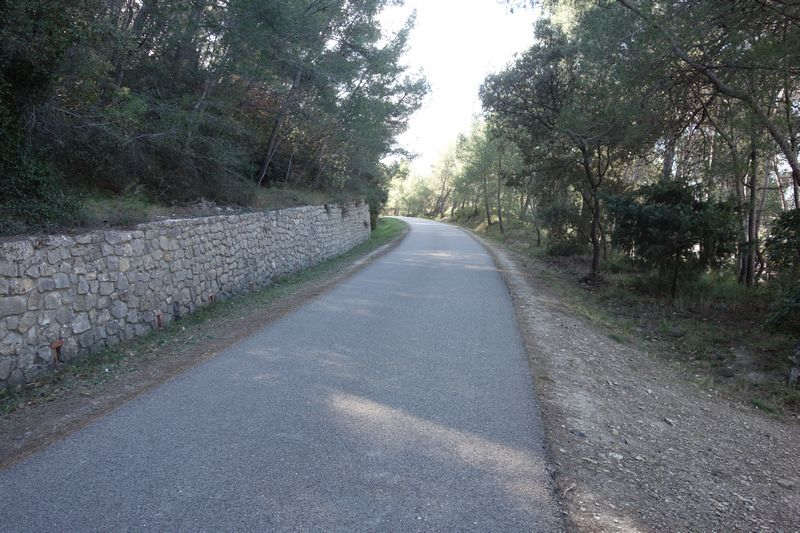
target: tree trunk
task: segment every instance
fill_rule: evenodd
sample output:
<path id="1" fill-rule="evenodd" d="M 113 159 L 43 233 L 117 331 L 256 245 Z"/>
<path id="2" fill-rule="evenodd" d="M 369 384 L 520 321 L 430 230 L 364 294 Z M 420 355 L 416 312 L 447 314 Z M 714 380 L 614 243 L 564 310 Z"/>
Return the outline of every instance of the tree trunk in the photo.
<path id="1" fill-rule="evenodd" d="M 292 153 L 291 153 L 287 168 L 287 169 L 284 180 L 285 183 L 289 183 L 291 177 L 291 173 L 293 164 L 293 159 L 295 154 L 295 150 L 293 149 Z"/>
<path id="2" fill-rule="evenodd" d="M 279 145 L 279 134 L 290 105 L 293 94 L 299 85 L 302 73 L 302 69 L 298 68 L 295 74 L 292 85 L 290 88 L 285 101 L 281 107 L 273 125 L 271 132 L 266 155 L 260 171 L 257 183 L 261 186 L 267 174 L 270 165 Z"/>
<path id="3" fill-rule="evenodd" d="M 781 207 L 781 211 L 785 211 L 788 210 L 788 207 L 785 196 L 785 190 L 782 178 L 776 164 L 773 161 L 778 189 L 779 195 L 779 199 Z"/>
<path id="4" fill-rule="evenodd" d="M 756 222 L 757 212 L 758 177 L 759 167 L 755 132 L 751 135 L 750 174 L 750 179 L 748 183 L 749 194 L 748 203 L 747 238 L 747 247 L 743 265 L 745 269 L 744 276 L 745 283 L 748 287 L 753 285 L 754 281 L 755 269 L 756 253 L 758 246 L 758 230 Z"/>
<path id="5" fill-rule="evenodd" d="M 262 164 L 257 183 L 261 186 L 268 172 L 268 170 L 278 146 L 278 136 L 285 112 L 285 109 L 282 109 L 276 118 L 271 131 L 266 155 Z"/>
<path id="6" fill-rule="evenodd" d="M 488 182 L 488 178 L 484 172 L 483 177 L 484 195 L 484 203 L 487 225 L 490 226 L 492 225 L 490 208 L 489 199 Z"/>
<path id="7" fill-rule="evenodd" d="M 524 220 L 528 199 L 527 200 L 528 195 L 524 192 L 523 191 L 520 195 L 520 203 L 519 216 L 520 220 Z"/>
<path id="8" fill-rule="evenodd" d="M 591 277 L 597 277 L 599 273 L 600 256 L 601 248 L 599 240 L 600 210 L 600 205 L 597 188 L 596 187 L 592 189 L 592 201 L 593 199 L 592 210 L 591 239 L 592 245 L 592 256 Z"/>
<path id="9" fill-rule="evenodd" d="M 667 140 L 665 148 L 665 152 L 662 170 L 662 181 L 670 181 L 673 175 L 672 171 L 675 158 L 677 139 L 671 136 Z"/>
<path id="10" fill-rule="evenodd" d="M 674 263 L 673 268 L 673 273 L 671 287 L 671 297 L 673 301 L 676 297 L 680 263 L 680 257 L 679 252 L 675 252 L 673 259 Z"/>
<path id="11" fill-rule="evenodd" d="M 525 200 L 523 205 L 522 206 L 520 214 L 520 220 L 524 222 L 525 219 L 530 205 L 530 196 L 529 194 L 525 196 Z M 533 216 L 531 216 L 531 221 L 533 221 Z"/>
<path id="12" fill-rule="evenodd" d="M 608 257 L 608 253 L 607 238 L 604 226 L 600 221 L 599 226 L 600 239 L 602 246 L 602 256 L 604 261 L 607 261 Z"/>
<path id="13" fill-rule="evenodd" d="M 799 188 L 797 181 L 793 182 L 793 194 L 795 209 L 800 209 L 800 186 Z"/>
<path id="14" fill-rule="evenodd" d="M 502 189 L 502 179 L 501 174 L 498 170 L 497 183 L 497 212 L 499 228 L 502 234 L 504 234 L 504 228 L 502 214 L 502 195 L 501 197 Z"/>

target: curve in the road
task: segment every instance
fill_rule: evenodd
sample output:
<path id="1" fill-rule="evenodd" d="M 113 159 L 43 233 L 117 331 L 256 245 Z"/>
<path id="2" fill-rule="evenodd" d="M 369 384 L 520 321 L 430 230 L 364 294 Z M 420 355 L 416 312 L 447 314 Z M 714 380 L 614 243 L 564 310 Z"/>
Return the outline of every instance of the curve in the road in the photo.
<path id="1" fill-rule="evenodd" d="M 526 358 L 507 291 L 492 261 L 483 248 L 462 230 L 438 223 L 409 219 L 412 231 L 400 246 L 339 286 L 240 343 L 19 464 L 0 472 L 0 529 L 18 531 L 129 530 L 404 530 L 556 531 L 562 529 L 545 463 L 543 436 Z"/>

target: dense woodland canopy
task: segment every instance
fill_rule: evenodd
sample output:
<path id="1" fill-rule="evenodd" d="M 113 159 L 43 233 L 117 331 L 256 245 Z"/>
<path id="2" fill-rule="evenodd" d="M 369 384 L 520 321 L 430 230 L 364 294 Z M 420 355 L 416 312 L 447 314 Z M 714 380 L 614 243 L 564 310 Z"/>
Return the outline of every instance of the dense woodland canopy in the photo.
<path id="1" fill-rule="evenodd" d="M 380 161 L 397 150 L 394 141 L 427 90 L 425 80 L 405 69 L 400 60 L 413 20 L 394 36 L 383 32 L 375 17 L 391 0 L 24 0 L 0 1 L 0 174 L 3 186 L 0 201 L 0 232 L 8 233 L 81 222 L 82 198 L 96 194 L 141 196 L 150 201 L 172 204 L 203 200 L 250 206 L 261 188 L 283 185 L 345 193 L 367 199 L 377 209 L 384 200 L 389 171 Z"/>
<path id="2" fill-rule="evenodd" d="M 481 218 L 505 232 L 510 224 L 525 227 L 532 241 L 553 255 L 588 254 L 589 280 L 599 278 L 607 267 L 624 260 L 653 275 L 654 283 L 673 295 L 700 275 L 732 276 L 744 286 L 770 286 L 773 291 L 773 321 L 789 330 L 800 331 L 800 70 L 800 2 L 778 0 L 688 1 L 599 0 L 543 3 L 544 16 L 535 27 L 535 45 L 520 55 L 503 71 L 488 77 L 481 90 L 485 116 L 426 179 L 397 180 L 390 206 L 401 212 L 475 220 Z"/>

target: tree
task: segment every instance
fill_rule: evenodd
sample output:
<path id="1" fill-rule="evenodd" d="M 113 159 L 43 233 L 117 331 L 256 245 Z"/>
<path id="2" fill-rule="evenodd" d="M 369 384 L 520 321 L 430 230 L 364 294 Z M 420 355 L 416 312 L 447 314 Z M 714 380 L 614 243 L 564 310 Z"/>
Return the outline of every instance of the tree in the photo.
<path id="1" fill-rule="evenodd" d="M 381 203 L 389 179 L 382 158 L 397 151 L 394 141 L 428 89 L 423 78 L 408 73 L 401 60 L 413 19 L 395 35 L 387 35 L 379 25 L 377 15 L 392 0 L 140 0 L 81 0 L 64 5 L 46 0 L 6 1 L 1 8 L 0 84 L 4 179 L 20 181 L 34 167 L 39 178 L 27 180 L 30 185 L 62 177 L 68 191 L 121 194 L 137 191 L 165 203 L 183 203 L 202 199 L 246 205 L 256 202 L 258 186 L 290 185 L 366 197 Z M 31 187 L 13 187 L 37 202 Z M 28 224 L 35 224 L 37 218 L 14 212 Z"/>
<path id="2" fill-rule="evenodd" d="M 488 78 L 482 89 L 483 103 L 488 112 L 508 129 L 523 130 L 532 144 L 545 148 L 566 167 L 572 167 L 582 175 L 581 188 L 585 207 L 591 214 L 589 237 L 592 247 L 591 278 L 599 274 L 601 251 L 601 190 L 620 164 L 628 159 L 645 136 L 641 134 L 642 127 L 648 125 L 631 112 L 631 107 L 639 111 L 642 107 L 635 94 L 629 90 L 623 95 L 616 86 L 613 68 L 606 64 L 586 62 L 583 48 L 571 41 L 564 32 L 546 20 L 537 25 L 537 44 L 519 58 L 511 68 L 500 74 Z"/>
<path id="3" fill-rule="evenodd" d="M 643 186 L 629 195 L 610 198 L 609 207 L 616 222 L 614 236 L 616 244 L 649 267 L 658 271 L 662 279 L 669 280 L 671 297 L 676 298 L 680 274 L 694 276 L 715 264 L 732 252 L 735 239 L 732 210 L 729 204 L 702 199 L 702 193 L 698 188 L 674 181 L 662 181 L 654 184 Z"/>
<path id="4" fill-rule="evenodd" d="M 777 145 L 790 168 L 795 189 L 800 185 L 798 109 L 792 104 L 798 92 L 798 74 L 797 65 L 800 58 L 800 33 L 797 22 L 800 18 L 800 5 L 769 0 L 726 3 L 702 2 L 698 0 L 687 2 L 661 2 L 657 8 L 652 4 L 636 2 L 632 0 L 616 0 L 618 4 L 637 16 L 659 34 L 665 47 L 688 68 L 700 74 L 721 94 L 744 104 Z M 771 78 L 779 83 L 780 90 L 770 95 L 764 91 L 763 78 Z M 783 113 L 772 113 L 776 103 L 783 103 Z M 798 199 L 795 192 L 796 208 Z"/>

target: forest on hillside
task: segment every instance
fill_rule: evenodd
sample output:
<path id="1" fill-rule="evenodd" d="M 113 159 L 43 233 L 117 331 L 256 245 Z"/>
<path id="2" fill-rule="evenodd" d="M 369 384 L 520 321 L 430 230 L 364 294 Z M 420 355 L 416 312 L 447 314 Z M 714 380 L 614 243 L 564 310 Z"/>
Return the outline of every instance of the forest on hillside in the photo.
<path id="1" fill-rule="evenodd" d="M 377 209 L 385 199 L 388 180 L 393 171 L 380 161 L 399 150 L 393 141 L 428 90 L 424 78 L 406 70 L 401 60 L 413 19 L 394 35 L 384 32 L 376 19 L 389 0 L 17 0 L 0 3 L 0 233 L 9 234 L 83 223 L 87 198 L 116 197 L 173 205 L 201 201 L 244 206 L 253 205 L 264 188 L 295 187 L 366 198 Z"/>
<path id="2" fill-rule="evenodd" d="M 800 331 L 800 22 L 800 4 L 775 0 L 741 0 L 735 2 L 606 0 L 546 2 L 535 30 L 535 43 L 504 70 L 488 77 L 480 90 L 485 114 L 468 135 L 462 135 L 428 177 L 395 179 L 389 211 L 478 222 L 506 231 L 523 225 L 528 239 L 552 256 L 587 255 L 587 282 L 624 263 L 648 274 L 648 286 L 675 298 L 679 292 L 696 290 L 699 278 L 733 279 L 744 287 L 771 287 L 769 311 L 761 318 L 788 331 Z"/>

